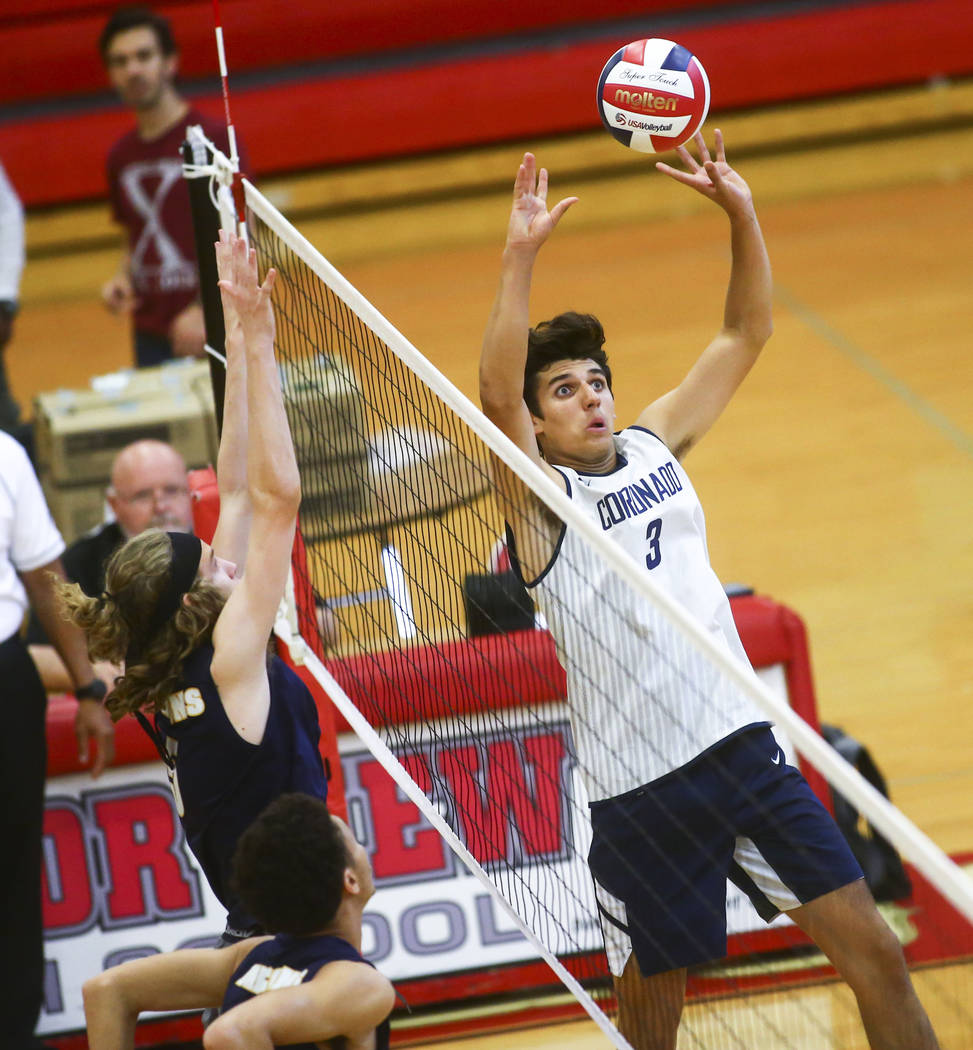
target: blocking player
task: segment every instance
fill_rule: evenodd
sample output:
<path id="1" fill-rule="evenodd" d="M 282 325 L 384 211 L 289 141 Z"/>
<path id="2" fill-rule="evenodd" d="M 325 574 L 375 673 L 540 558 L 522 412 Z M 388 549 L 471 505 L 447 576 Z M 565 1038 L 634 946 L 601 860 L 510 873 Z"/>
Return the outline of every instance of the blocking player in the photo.
<path id="1" fill-rule="evenodd" d="M 734 879 L 768 921 L 782 911 L 814 939 L 854 991 L 870 1043 L 874 1048 L 934 1048 L 938 1043 L 913 989 L 899 944 L 878 913 L 862 874 L 836 826 L 796 769 L 788 766 L 763 714 L 737 689 L 725 686 L 703 663 L 685 657 L 675 674 L 659 619 L 497 460 L 496 497 L 507 522 L 511 552 L 568 661 L 568 691 L 578 751 L 591 802 L 593 840 L 589 856 L 619 998 L 619 1027 L 638 1050 L 674 1047 L 685 993 L 686 967 L 722 957 L 726 950 L 725 879 Z M 729 218 L 732 260 L 722 326 L 678 386 L 649 403 L 633 424 L 615 433 L 615 407 L 601 324 L 590 314 L 565 313 L 530 329 L 528 315 L 532 272 L 538 252 L 576 198 L 567 197 L 547 210 L 548 175 L 528 152 L 517 173 L 497 296 L 487 325 L 480 366 L 480 396 L 485 413 L 597 525 L 651 571 L 656 583 L 683 605 L 727 652 L 749 667 L 722 588 L 708 561 L 702 511 L 681 462 L 718 418 L 771 335 L 772 274 L 749 187 L 726 160 L 722 134 L 716 130 L 714 157 L 697 133 L 698 162 L 684 147 L 677 152 L 686 170 L 659 163 L 660 172 L 713 201 Z M 612 669 L 602 655 L 608 652 L 621 671 L 601 694 L 597 689 Z"/>
<path id="2" fill-rule="evenodd" d="M 395 997 L 391 983 L 361 957 L 362 913 L 375 888 L 367 854 L 343 822 L 329 814 L 323 802 L 305 795 L 287 793 L 271 803 L 241 838 L 234 860 L 234 882 L 249 911 L 275 936 L 249 939 L 223 949 L 187 949 L 126 962 L 89 979 L 82 988 L 90 1050 L 125 1050 L 133 1047 L 136 1022 L 141 1011 L 188 1010 L 220 1005 L 222 1014 L 206 1029 L 202 1043 L 209 1050 L 231 1050 L 246 1047 L 341 1045 L 349 1050 L 388 1050 L 389 1016 Z"/>
<path id="3" fill-rule="evenodd" d="M 319 750 L 318 711 L 306 686 L 279 658 L 267 659 L 268 640 L 287 581 L 300 497 L 300 483 L 274 356 L 274 318 L 270 300 L 274 271 L 259 283 L 255 256 L 241 239 L 222 233 L 217 253 L 226 330 L 227 366 L 223 428 L 217 465 L 220 511 L 212 546 L 187 533 L 148 529 L 119 548 L 107 564 L 104 592 L 91 599 L 75 586 L 61 589 L 68 613 L 85 630 L 93 656 L 125 665 L 106 706 L 116 720 L 129 712 L 140 715 L 168 767 L 172 788 L 188 842 L 215 893 L 229 912 L 224 940 L 238 940 L 255 931 L 254 920 L 236 898 L 229 880 L 231 858 L 240 835 L 273 798 L 296 790 L 325 800 L 327 783 Z M 154 726 L 142 714 L 143 707 L 154 716 Z"/>

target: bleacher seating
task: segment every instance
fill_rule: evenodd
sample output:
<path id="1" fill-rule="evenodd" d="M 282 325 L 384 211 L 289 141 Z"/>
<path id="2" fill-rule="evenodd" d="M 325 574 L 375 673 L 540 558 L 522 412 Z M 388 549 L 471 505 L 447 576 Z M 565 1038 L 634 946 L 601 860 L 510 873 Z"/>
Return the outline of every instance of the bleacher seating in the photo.
<path id="1" fill-rule="evenodd" d="M 581 0 L 535 0 L 530 5 L 471 0 L 335 0 L 332 4 L 271 5 L 255 0 L 225 0 L 222 6 L 235 123 L 249 150 L 254 175 L 259 176 L 593 129 L 598 123 L 593 94 L 599 70 L 614 48 L 642 34 L 675 37 L 702 58 L 713 83 L 713 112 L 832 96 L 973 74 L 973 5 L 967 0 L 893 0 L 787 8 L 776 3 L 740 9 L 724 0 L 602 0 L 592 21 L 590 4 Z M 95 41 L 113 4 L 100 0 L 24 0 L 16 14 L 0 14 L 0 42 L 6 72 L 0 90 L 0 156 L 28 206 L 56 205 L 104 196 L 103 160 L 112 141 L 131 125 L 131 117 L 108 94 Z M 158 4 L 171 19 L 180 44 L 184 90 L 205 109 L 221 114 L 210 8 L 195 1 Z"/>

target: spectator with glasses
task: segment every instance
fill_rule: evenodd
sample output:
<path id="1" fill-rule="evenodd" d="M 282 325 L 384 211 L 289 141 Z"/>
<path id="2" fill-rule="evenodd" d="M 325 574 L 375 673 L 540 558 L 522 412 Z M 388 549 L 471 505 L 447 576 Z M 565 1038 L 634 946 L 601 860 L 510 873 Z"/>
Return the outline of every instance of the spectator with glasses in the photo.
<path id="1" fill-rule="evenodd" d="M 104 568 L 109 557 L 124 541 L 152 527 L 181 532 L 192 532 L 192 511 L 185 463 L 179 452 L 168 443 L 146 438 L 122 448 L 113 463 L 105 499 L 115 519 L 96 527 L 70 544 L 61 557 L 67 580 L 78 583 L 87 596 L 97 596 L 104 588 Z M 31 617 L 27 637 L 30 651 L 48 693 L 71 692 L 71 681 L 66 669 L 36 619 Z M 97 664 L 96 671 L 103 682 L 110 683 L 119 670 L 109 665 Z"/>

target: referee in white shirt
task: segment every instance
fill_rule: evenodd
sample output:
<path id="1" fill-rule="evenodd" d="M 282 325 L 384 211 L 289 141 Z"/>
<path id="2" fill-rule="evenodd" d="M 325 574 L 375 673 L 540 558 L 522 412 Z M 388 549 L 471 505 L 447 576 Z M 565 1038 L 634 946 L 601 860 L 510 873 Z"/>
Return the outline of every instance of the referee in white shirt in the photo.
<path id="1" fill-rule="evenodd" d="M 26 431 L 20 420 L 20 410 L 9 391 L 4 351 L 12 335 L 14 318 L 18 310 L 20 281 L 25 261 L 25 223 L 23 207 L 0 162 L 0 429 L 16 433 L 22 440 Z"/>
<path id="2" fill-rule="evenodd" d="M 96 777 L 113 757 L 113 725 L 101 702 L 106 692 L 106 684 L 95 678 L 82 633 L 59 616 L 51 574 L 64 577 L 59 560 L 65 545 L 47 507 L 37 478 L 23 447 L 11 436 L 0 431 L 0 640 L 0 702 L 3 712 L 3 731 L 0 735 L 0 915 L 0 941 L 5 975 L 0 984 L 0 1023 L 4 1050 L 33 1050 L 40 1045 L 34 1035 L 43 995 L 43 932 L 41 902 L 41 844 L 46 763 L 46 694 L 20 633 L 29 602 L 68 669 L 79 701 L 76 720 L 81 762 L 87 762 L 90 740 L 96 743 L 91 772 Z"/>

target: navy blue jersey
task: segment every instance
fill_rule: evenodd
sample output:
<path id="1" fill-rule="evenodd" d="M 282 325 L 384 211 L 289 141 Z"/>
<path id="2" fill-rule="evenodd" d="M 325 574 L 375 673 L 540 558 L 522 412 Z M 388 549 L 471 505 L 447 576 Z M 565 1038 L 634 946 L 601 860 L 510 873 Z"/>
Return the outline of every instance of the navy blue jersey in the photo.
<path id="1" fill-rule="evenodd" d="M 364 963 L 371 966 L 350 943 L 332 935 L 301 937 L 279 934 L 271 940 L 263 942 L 247 955 L 230 979 L 221 1008 L 221 1014 L 264 991 L 296 985 L 311 980 L 323 966 L 331 962 L 342 960 Z M 389 1050 L 389 1019 L 385 1018 L 376 1029 L 375 1050 Z M 317 1050 L 317 1043 L 288 1044 L 291 1050 Z"/>
<path id="2" fill-rule="evenodd" d="M 165 737 L 173 792 L 188 842 L 216 896 L 228 910 L 228 926 L 239 931 L 255 928 L 252 920 L 235 901 L 229 886 L 232 857 L 240 836 L 269 803 L 285 792 L 299 792 L 326 800 L 327 782 L 318 746 L 320 734 L 317 711 L 309 690 L 295 673 L 276 656 L 269 662 L 270 710 L 261 744 L 251 744 L 240 736 L 228 718 L 211 674 L 212 645 L 203 645 L 185 660 L 181 688 L 170 696 L 155 718 L 157 731 Z"/>

